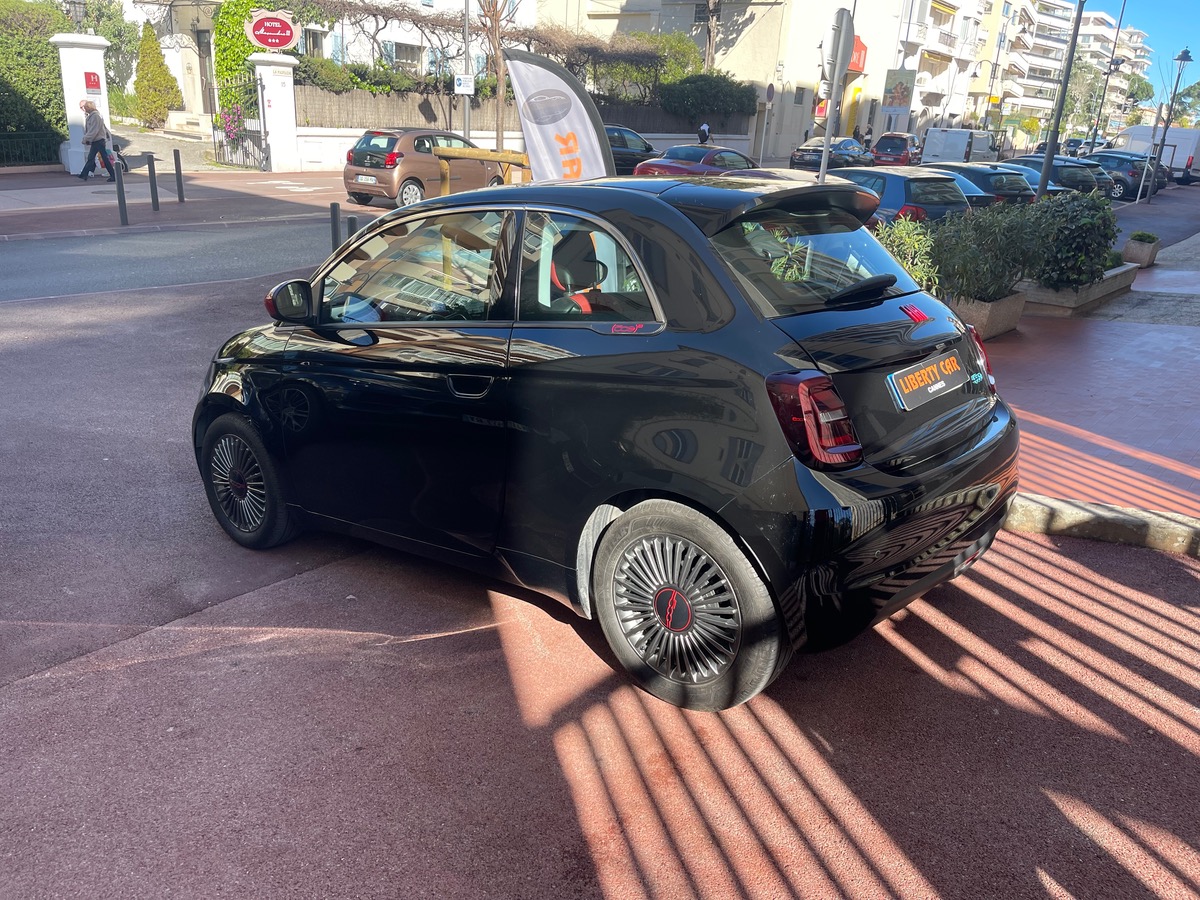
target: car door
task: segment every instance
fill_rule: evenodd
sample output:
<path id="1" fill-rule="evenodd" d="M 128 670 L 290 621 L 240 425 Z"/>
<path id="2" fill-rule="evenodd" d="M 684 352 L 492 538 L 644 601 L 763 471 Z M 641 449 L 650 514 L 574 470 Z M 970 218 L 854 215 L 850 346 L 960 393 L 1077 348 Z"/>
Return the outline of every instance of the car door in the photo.
<path id="1" fill-rule="evenodd" d="M 318 325 L 295 329 L 288 344 L 286 381 L 291 391 L 307 392 L 308 412 L 302 423 L 281 421 L 292 500 L 313 514 L 366 530 L 375 540 L 391 536 L 473 555 L 491 552 L 498 521 L 507 448 L 505 422 L 506 363 L 512 323 L 512 299 L 505 285 L 515 225 L 511 212 L 492 207 L 409 216 L 370 230 L 319 271 L 313 285 L 319 308 Z"/>
<path id="2" fill-rule="evenodd" d="M 496 167 L 481 159 L 451 159 L 450 163 L 452 184 L 451 192 L 471 190 L 486 187 Z M 473 144 L 455 135 L 446 134 L 437 136 L 435 140 L 436 146 L 457 149 L 477 149 Z"/>
<path id="3" fill-rule="evenodd" d="M 632 174 L 633 169 L 641 159 L 635 159 L 634 154 L 627 148 L 624 130 L 613 126 L 606 126 L 605 130 L 613 155 L 615 170 L 618 175 Z"/>

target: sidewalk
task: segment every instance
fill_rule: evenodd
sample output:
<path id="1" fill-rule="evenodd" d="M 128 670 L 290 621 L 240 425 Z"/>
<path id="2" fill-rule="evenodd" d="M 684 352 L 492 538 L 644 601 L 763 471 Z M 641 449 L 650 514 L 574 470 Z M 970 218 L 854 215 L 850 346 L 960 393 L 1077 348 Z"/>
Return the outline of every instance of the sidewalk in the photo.
<path id="1" fill-rule="evenodd" d="M 1155 267 L 1140 272 L 1131 293 L 1085 318 L 1023 318 L 1017 331 L 988 342 L 988 350 L 1002 395 L 1017 409 L 1023 427 L 1022 490 L 1007 527 L 1017 530 L 1067 534 L 1153 547 L 1200 557 L 1200 421 L 1196 387 L 1200 380 L 1200 233 L 1160 251 Z M 363 208 L 348 202 L 338 172 L 280 174 L 240 171 L 183 172 L 185 203 L 175 197 L 175 173 L 159 166 L 160 211 L 151 210 L 149 181 L 144 169 L 132 171 L 125 180 L 129 226 L 120 225 L 114 183 L 82 183 L 66 173 L 0 176 L 0 252 L 20 252 L 14 241 L 42 239 L 330 219 L 330 203 L 340 203 L 342 221 L 355 214 L 360 225 L 392 208 L 379 202 Z M 1162 201 L 1187 214 L 1182 204 L 1194 205 L 1196 225 L 1200 229 L 1200 188 L 1174 190 Z"/>

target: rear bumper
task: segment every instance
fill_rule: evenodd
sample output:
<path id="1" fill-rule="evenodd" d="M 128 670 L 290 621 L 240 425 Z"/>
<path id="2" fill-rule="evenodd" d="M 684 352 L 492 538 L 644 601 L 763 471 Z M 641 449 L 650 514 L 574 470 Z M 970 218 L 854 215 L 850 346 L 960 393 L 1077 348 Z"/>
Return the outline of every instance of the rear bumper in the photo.
<path id="1" fill-rule="evenodd" d="M 353 167 L 347 167 L 343 174 L 343 183 L 347 193 L 358 193 L 393 199 L 397 197 L 398 189 L 394 170 L 370 170 Z M 362 183 L 357 180 L 359 176 L 376 179 L 375 183 Z"/>

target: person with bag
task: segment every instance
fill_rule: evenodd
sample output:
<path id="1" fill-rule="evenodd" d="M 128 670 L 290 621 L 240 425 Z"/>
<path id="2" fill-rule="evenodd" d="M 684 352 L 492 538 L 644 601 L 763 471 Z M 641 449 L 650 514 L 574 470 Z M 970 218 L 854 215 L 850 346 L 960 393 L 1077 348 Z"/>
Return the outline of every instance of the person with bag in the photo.
<path id="1" fill-rule="evenodd" d="M 85 182 L 96 167 L 97 156 L 109 173 L 107 181 L 114 182 L 116 178 L 112 160 L 105 147 L 111 136 L 94 103 L 84 99 L 79 105 L 85 116 L 83 142 L 88 149 L 87 161 L 78 177 Z"/>

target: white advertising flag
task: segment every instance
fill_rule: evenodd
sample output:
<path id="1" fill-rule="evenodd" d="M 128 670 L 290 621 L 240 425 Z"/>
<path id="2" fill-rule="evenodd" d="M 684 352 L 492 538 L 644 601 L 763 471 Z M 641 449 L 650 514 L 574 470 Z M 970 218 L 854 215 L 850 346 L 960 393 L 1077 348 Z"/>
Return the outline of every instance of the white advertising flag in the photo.
<path id="1" fill-rule="evenodd" d="M 525 51 L 505 49 L 504 53 L 517 104 L 533 181 L 564 180 L 580 180 L 615 175 L 615 166 L 602 121 L 594 104 L 578 80 L 556 63 Z"/>

